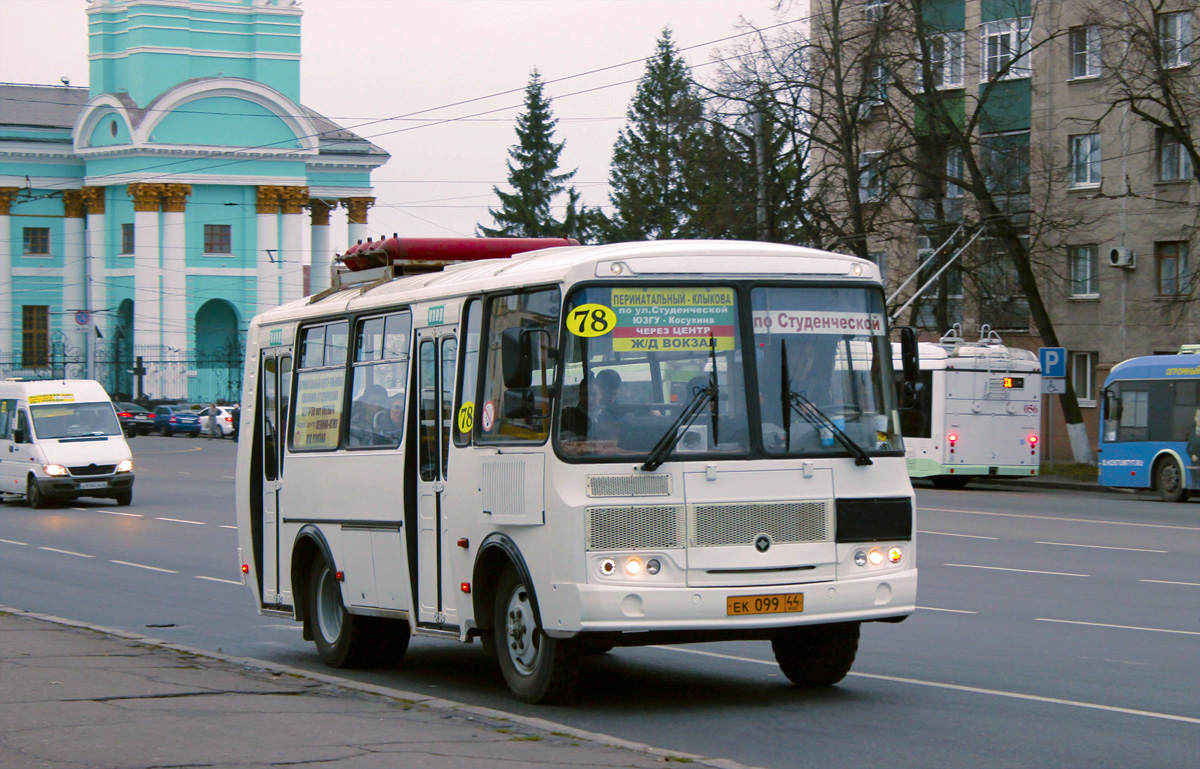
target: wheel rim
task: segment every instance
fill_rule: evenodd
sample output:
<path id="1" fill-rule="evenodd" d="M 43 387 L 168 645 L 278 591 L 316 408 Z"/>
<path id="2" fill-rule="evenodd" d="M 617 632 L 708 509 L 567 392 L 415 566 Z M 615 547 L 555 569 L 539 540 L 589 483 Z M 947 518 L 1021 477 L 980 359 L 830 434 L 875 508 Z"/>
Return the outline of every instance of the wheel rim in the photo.
<path id="1" fill-rule="evenodd" d="M 1180 475 L 1178 467 L 1172 462 L 1167 462 L 1164 465 L 1160 474 L 1160 484 L 1163 490 L 1168 494 L 1172 494 L 1179 490 L 1180 482 Z"/>
<path id="2" fill-rule="evenodd" d="M 331 644 L 336 642 L 340 635 L 342 624 L 342 608 L 340 600 L 340 591 L 335 579 L 329 569 L 325 568 L 322 572 L 316 593 L 317 605 L 317 621 L 320 631 L 325 639 Z"/>
<path id="3" fill-rule="evenodd" d="M 537 639 L 536 626 L 528 592 L 523 585 L 517 585 L 510 595 L 506 610 L 505 639 L 509 657 L 517 671 L 523 675 L 531 675 L 536 667 L 540 644 Z"/>

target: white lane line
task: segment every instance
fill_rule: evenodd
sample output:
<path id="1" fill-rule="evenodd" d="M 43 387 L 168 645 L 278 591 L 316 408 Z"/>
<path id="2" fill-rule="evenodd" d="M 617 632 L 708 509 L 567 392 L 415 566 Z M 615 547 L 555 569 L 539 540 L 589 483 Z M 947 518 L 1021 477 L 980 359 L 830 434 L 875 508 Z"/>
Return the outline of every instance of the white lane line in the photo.
<path id="1" fill-rule="evenodd" d="M 908 678 L 865 673 L 849 672 L 848 676 L 874 680 L 901 683 L 955 691 L 1082 708 L 1195 724 L 1200 724 L 1200 718 L 1126 708 L 1100 704 L 990 689 Z M 670 646 L 650 646 L 653 648 L 763 665 L 776 666 L 776 662 L 716 653 L 701 650 Z"/>
<path id="2" fill-rule="evenodd" d="M 125 512 L 102 510 L 94 510 L 94 512 L 111 515 L 130 517 L 142 518 L 143 516 L 139 514 Z"/>
<path id="3" fill-rule="evenodd" d="M 178 571 L 157 567 L 141 564 L 119 560 L 111 560 L 110 562 L 115 564 L 124 565 L 137 568 L 159 572 L 175 574 L 179 573 Z"/>
<path id="4" fill-rule="evenodd" d="M 987 540 L 998 540 L 998 537 L 983 536 L 977 535 L 958 534 L 942 532 L 926 531 L 917 530 L 919 534 L 945 536 L 980 539 Z"/>
<path id="5" fill-rule="evenodd" d="M 1119 629 L 1150 631 L 1155 632 L 1177 634 L 1200 636 L 1200 632 L 1196 631 L 1192 631 L 1123 625 L 1100 623 L 1044 618 L 1036 618 L 1036 621 L 1059 623 Z"/>
<path id="6" fill-rule="evenodd" d="M 927 611 L 933 611 L 964 614 L 979 614 L 975 611 L 960 610 L 941 608 L 922 606 L 917 606 L 917 609 Z"/>
<path id="7" fill-rule="evenodd" d="M 1200 531 L 1200 527 L 1183 526 L 1117 521 L 1109 521 L 1090 519 L 1075 519 L 1056 516 L 1044 516 L 1025 514 L 973 511 L 953 509 L 918 507 L 920 511 L 956 513 L 970 515 L 1007 517 L 1074 523 L 1087 523 L 1170 529 L 1175 530 Z"/>
<path id="8" fill-rule="evenodd" d="M 1170 552 L 1164 550 L 1121 547 L 1092 545 L 1068 543 L 1039 541 L 1035 541 L 1034 544 L 1059 546 L 1114 550 L 1154 553 L 1160 553 L 1164 554 Z"/>
<path id="9" fill-rule="evenodd" d="M 1200 587 L 1200 583 L 1170 581 L 1162 580 L 1156 580 L 1144 579 L 1139 581 L 1143 582 L 1159 584 L 1179 585 L 1186 586 L 1193 586 Z"/>
<path id="10" fill-rule="evenodd" d="M 203 580 L 234 585 L 241 586 L 245 584 L 240 581 L 197 575 L 196 578 Z"/>
<path id="11" fill-rule="evenodd" d="M 955 567 L 981 569 L 1023 573 L 1077 577 L 1089 577 L 1089 574 L 1068 573 L 1010 568 L 975 565 L 957 564 L 944 564 L 944 566 Z"/>
<path id="12" fill-rule="evenodd" d="M 294 630 L 302 630 L 303 626 L 299 624 L 287 625 L 277 624 L 273 624 L 264 626 L 264 627 L 273 629 Z"/>
<path id="13" fill-rule="evenodd" d="M 226 529 L 232 529 L 236 530 L 238 526 L 232 525 L 221 525 L 218 527 Z"/>
<path id="14" fill-rule="evenodd" d="M 196 521 L 161 517 L 157 517 L 156 520 L 181 523 L 193 525 L 205 525 L 205 523 Z"/>
<path id="15" fill-rule="evenodd" d="M 3 539 L 0 539 L 0 543 L 13 544 L 11 545 L 27 546 L 29 543 L 22 542 Z"/>
<path id="16" fill-rule="evenodd" d="M 96 556 L 71 551 L 41 546 L 39 549 L 46 551 L 86 558 L 92 558 Z"/>

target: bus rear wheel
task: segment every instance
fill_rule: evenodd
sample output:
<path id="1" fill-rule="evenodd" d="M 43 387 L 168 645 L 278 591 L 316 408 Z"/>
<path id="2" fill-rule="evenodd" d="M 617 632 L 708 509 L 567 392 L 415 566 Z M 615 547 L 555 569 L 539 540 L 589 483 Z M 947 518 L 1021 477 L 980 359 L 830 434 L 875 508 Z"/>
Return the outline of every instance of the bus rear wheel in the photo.
<path id="1" fill-rule="evenodd" d="M 935 487 L 941 489 L 961 489 L 967 486 L 970 480 L 970 476 L 954 475 L 943 475 L 939 476 L 933 476 L 929 479 Z"/>
<path id="2" fill-rule="evenodd" d="M 1155 480 L 1158 492 L 1163 501 L 1172 503 L 1186 501 L 1189 492 L 1185 486 L 1183 472 L 1176 461 L 1169 457 L 1164 457 L 1157 464 L 1155 470 Z"/>
<path id="3" fill-rule="evenodd" d="M 509 688 L 518 699 L 531 703 L 548 703 L 565 701 L 570 695 L 578 676 L 578 645 L 572 640 L 550 638 L 539 627 L 533 610 L 532 593 L 514 568 L 509 566 L 501 574 L 496 593 L 493 636 L 500 668 Z"/>
<path id="4" fill-rule="evenodd" d="M 811 688 L 832 686 L 839 682 L 849 673 L 856 656 L 859 638 L 860 622 L 847 622 L 795 627 L 782 630 L 772 639 L 772 649 L 782 671 L 792 683 L 798 686 Z"/>

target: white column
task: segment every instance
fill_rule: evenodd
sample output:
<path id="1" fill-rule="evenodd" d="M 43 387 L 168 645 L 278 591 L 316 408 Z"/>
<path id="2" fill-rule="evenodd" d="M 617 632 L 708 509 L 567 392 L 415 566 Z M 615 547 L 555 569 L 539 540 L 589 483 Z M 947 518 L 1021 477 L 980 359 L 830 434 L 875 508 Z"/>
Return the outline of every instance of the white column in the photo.
<path id="1" fill-rule="evenodd" d="M 75 319 L 75 312 L 88 309 L 86 302 L 85 240 L 84 225 L 83 197 L 81 190 L 64 190 L 63 195 L 64 210 L 63 231 L 63 246 L 64 250 L 62 296 L 62 310 L 67 314 L 63 316 L 61 328 L 68 333 L 70 345 L 85 348 L 88 340 L 84 334 L 90 330 L 89 326 L 80 326 Z"/>
<path id="2" fill-rule="evenodd" d="M 185 228 L 185 198 L 192 191 L 189 185 L 166 185 L 162 217 L 163 331 L 163 345 L 176 351 L 183 352 L 189 350 L 190 326 L 188 311 L 188 297 Z M 172 393 L 172 397 L 186 397 L 186 388 L 183 394 Z M 180 387 L 179 383 L 172 383 L 172 391 Z"/>
<path id="3" fill-rule="evenodd" d="M 328 288 L 331 283 L 332 256 L 329 214 L 331 207 L 329 203 L 313 198 L 310 202 L 311 222 L 310 234 L 311 244 L 310 294 L 315 294 Z"/>
<path id="4" fill-rule="evenodd" d="M 10 207 L 12 198 L 18 192 L 18 188 L 1 187 L 0 192 L 0 378 L 9 372 L 4 369 L 4 364 L 9 360 L 15 349 L 13 319 L 13 293 Z"/>
<path id="5" fill-rule="evenodd" d="M 93 312 L 92 325 L 107 336 L 112 333 L 113 326 L 101 321 L 110 316 L 94 314 L 98 310 L 105 308 L 106 292 L 105 288 L 107 273 L 105 262 L 106 253 L 105 246 L 106 223 L 105 208 L 105 189 L 101 187 L 85 188 L 87 207 L 85 250 L 85 300 L 88 310 Z M 97 349 L 103 342 L 91 330 L 88 337 L 88 378 L 96 378 L 95 362 Z"/>
<path id="6" fill-rule="evenodd" d="M 159 209 L 161 185 L 147 184 L 130 184 L 129 190 L 135 204 L 134 292 L 133 357 L 148 354 L 152 360 L 161 358 L 162 332 L 161 296 L 162 284 Z M 165 397 L 160 366 L 150 366 L 150 372 L 144 379 L 144 391 L 152 397 Z"/>
<path id="7" fill-rule="evenodd" d="M 261 313 L 280 304 L 278 259 L 279 259 L 278 224 L 278 187 L 260 186 L 258 190 L 256 233 L 256 313 Z"/>
<path id="8" fill-rule="evenodd" d="M 282 273 L 281 302 L 286 303 L 300 299 L 303 295 L 303 270 L 306 261 L 302 246 L 303 227 L 304 223 L 302 213 L 298 211 L 294 213 L 288 212 L 282 213 L 282 236 L 280 249 Z"/>
<path id="9" fill-rule="evenodd" d="M 351 198 L 346 201 L 348 213 L 348 245 L 353 245 L 361 241 L 365 242 L 368 237 L 367 210 L 374 203 L 374 198 Z"/>

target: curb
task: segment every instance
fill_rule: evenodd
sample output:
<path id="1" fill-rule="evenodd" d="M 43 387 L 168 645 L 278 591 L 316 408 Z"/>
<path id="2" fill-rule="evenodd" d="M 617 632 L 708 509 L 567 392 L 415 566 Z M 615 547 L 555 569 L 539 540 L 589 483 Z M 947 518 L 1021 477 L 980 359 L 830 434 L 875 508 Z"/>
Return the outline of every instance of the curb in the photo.
<path id="1" fill-rule="evenodd" d="M 87 630 L 119 638 L 145 646 L 219 661 L 240 666 L 309 680 L 351 691 L 371 694 L 431 709 L 505 720 L 531 728 L 567 736 L 607 747 L 623 749 L 650 755 L 668 761 L 684 762 L 717 769 L 759 769 L 732 760 L 708 757 L 659 748 L 610 735 L 590 731 L 553 721 L 406 691 L 385 686 L 363 683 L 254 658 L 233 656 L 166 641 L 144 635 L 65 618 L 18 609 L 0 604 L 0 613 L 29 618 L 61 626 Z"/>

